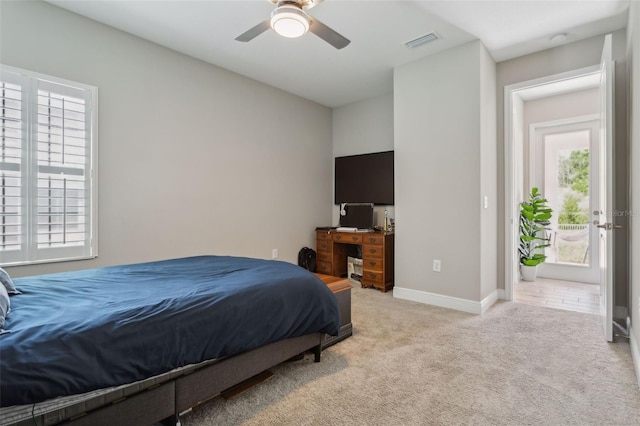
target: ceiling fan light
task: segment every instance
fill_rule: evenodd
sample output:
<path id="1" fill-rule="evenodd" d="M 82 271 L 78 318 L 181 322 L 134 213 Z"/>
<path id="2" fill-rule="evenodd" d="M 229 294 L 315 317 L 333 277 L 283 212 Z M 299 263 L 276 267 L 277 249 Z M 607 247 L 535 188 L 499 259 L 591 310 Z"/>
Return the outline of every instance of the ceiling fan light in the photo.
<path id="1" fill-rule="evenodd" d="M 281 36 L 289 38 L 295 38 L 300 37 L 307 33 L 309 29 L 309 19 L 307 14 L 296 6 L 284 5 L 277 8 L 272 12 L 270 22 L 272 29 Z"/>

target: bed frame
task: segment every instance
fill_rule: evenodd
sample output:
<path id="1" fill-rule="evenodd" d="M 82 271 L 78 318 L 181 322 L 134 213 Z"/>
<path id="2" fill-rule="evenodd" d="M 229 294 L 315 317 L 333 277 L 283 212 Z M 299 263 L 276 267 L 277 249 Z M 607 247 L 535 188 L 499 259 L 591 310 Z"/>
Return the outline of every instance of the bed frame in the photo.
<path id="1" fill-rule="evenodd" d="M 137 426 L 158 424 L 167 425 L 180 425 L 179 415 L 202 402 L 217 396 L 222 392 L 268 369 L 307 351 L 312 351 L 315 357 L 315 362 L 320 362 L 324 334 L 314 333 L 277 342 L 234 356 L 194 366 L 185 370 L 181 370 L 178 375 L 168 375 L 165 381 L 157 381 L 150 387 L 129 393 L 122 389 L 61 409 L 45 413 L 38 413 L 38 424 L 47 425 L 59 424 L 83 426 L 100 426 L 125 425 Z M 20 425 L 33 425 L 33 418 L 13 424 Z"/>

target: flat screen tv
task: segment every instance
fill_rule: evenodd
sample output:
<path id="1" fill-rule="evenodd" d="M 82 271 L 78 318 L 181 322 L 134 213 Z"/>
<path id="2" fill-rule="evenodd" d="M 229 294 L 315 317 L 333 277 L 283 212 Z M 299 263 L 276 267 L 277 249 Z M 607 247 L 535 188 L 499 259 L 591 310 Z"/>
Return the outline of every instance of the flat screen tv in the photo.
<path id="1" fill-rule="evenodd" d="M 339 157 L 335 157 L 335 186 L 334 190 L 335 198 L 335 204 L 348 203 L 372 203 L 378 205 L 394 205 L 394 150 L 374 153 Z"/>

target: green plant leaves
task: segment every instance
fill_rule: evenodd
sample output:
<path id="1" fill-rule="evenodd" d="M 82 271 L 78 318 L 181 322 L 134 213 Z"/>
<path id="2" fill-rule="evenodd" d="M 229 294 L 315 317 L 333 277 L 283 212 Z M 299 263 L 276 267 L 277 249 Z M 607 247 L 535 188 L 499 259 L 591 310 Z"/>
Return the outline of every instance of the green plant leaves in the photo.
<path id="1" fill-rule="evenodd" d="M 521 259 L 521 263 L 527 266 L 536 266 L 544 262 L 547 256 L 541 255 L 543 257 L 535 257 L 528 259 Z"/>
<path id="2" fill-rule="evenodd" d="M 546 257 L 540 250 L 550 246 L 546 231 L 547 231 L 552 215 L 552 209 L 545 205 L 548 201 L 540 195 L 538 188 L 533 187 L 529 195 L 529 200 L 520 203 L 520 241 L 518 249 L 521 263 L 528 266 L 535 266 L 545 261 Z"/>

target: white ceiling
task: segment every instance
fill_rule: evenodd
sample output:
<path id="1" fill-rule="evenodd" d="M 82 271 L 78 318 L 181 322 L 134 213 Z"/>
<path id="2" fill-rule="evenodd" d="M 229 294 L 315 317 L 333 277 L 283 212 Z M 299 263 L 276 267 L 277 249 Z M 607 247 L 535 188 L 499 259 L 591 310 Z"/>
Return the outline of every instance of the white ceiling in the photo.
<path id="1" fill-rule="evenodd" d="M 426 1 L 340 0 L 326 0 L 307 12 L 352 41 L 340 51 L 310 33 L 298 39 L 285 39 L 269 30 L 248 43 L 237 42 L 234 38 L 267 18 L 275 5 L 265 0 L 98 0 L 47 0 L 53 4 L 156 43 L 330 107 L 335 107 L 391 92 L 394 67 L 479 38 L 497 62 L 556 46 L 549 40 L 554 34 L 567 33 L 567 43 L 626 27 L 629 0 L 430 0 Z M 403 43 L 432 31 L 438 32 L 442 39 L 415 49 L 408 49 Z"/>

